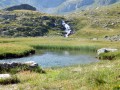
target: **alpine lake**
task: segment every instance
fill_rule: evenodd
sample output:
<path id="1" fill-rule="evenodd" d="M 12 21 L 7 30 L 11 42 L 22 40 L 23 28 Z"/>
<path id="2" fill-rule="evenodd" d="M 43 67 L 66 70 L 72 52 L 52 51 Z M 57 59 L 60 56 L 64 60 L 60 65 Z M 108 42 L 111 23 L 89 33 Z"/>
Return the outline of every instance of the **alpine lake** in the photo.
<path id="1" fill-rule="evenodd" d="M 98 62 L 100 61 L 96 58 L 96 53 L 94 52 L 81 51 L 77 50 L 70 50 L 72 51 L 68 50 L 38 50 L 37 49 L 36 54 L 28 56 L 29 57 L 18 58 L 8 59 L 4 59 L 0 60 L 0 63 L 7 62 L 7 63 L 14 62 L 21 62 L 34 61 L 39 64 L 42 68 L 46 68 L 59 67 L 71 66 L 73 65 L 86 64 Z"/>

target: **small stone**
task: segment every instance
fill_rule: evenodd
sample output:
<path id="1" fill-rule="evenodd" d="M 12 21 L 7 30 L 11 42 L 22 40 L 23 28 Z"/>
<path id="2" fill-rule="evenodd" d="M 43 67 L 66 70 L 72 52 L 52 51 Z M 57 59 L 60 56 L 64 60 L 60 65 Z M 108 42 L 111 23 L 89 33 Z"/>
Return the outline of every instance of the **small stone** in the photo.
<path id="1" fill-rule="evenodd" d="M 98 40 L 98 38 L 94 38 L 91 40 L 96 41 Z"/>

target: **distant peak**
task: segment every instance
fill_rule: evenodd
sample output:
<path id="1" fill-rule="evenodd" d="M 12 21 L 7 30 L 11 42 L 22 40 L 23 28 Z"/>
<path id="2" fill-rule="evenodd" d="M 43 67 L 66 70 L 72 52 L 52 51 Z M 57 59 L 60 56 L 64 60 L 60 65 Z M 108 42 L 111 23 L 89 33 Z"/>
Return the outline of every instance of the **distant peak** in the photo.
<path id="1" fill-rule="evenodd" d="M 6 8 L 5 10 L 7 11 L 20 10 L 29 10 L 36 11 L 36 8 L 28 4 L 20 4 L 22 5 L 18 5 Z"/>

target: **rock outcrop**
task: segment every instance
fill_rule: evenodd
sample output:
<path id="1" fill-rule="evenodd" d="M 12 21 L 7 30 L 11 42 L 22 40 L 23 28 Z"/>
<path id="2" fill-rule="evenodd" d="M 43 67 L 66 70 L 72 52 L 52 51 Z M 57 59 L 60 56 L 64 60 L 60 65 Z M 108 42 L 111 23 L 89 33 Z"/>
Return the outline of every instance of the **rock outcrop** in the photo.
<path id="1" fill-rule="evenodd" d="M 4 9 L 7 11 L 20 10 L 29 10 L 36 11 L 36 8 L 30 5 L 26 4 L 22 4 L 20 5 L 14 6 Z"/>
<path id="2" fill-rule="evenodd" d="M 30 11 L 25 11 L 19 10 L 21 11 L 0 11 L 0 24 L 2 27 L 0 29 L 0 36 L 5 37 L 7 36 L 12 37 L 33 37 L 44 36 L 49 35 L 47 36 L 51 35 L 51 31 L 56 31 L 53 33 L 52 34 L 61 36 L 63 31 L 63 27 L 61 23 L 62 19 L 63 20 L 67 21 L 66 20 L 64 17 L 52 15 L 52 16 L 47 14 L 38 12 Z M 71 29 L 73 27 L 72 23 L 71 25 Z M 69 22 L 73 22 L 71 21 L 73 20 L 69 21 Z M 14 23 L 15 25 L 12 24 Z"/>

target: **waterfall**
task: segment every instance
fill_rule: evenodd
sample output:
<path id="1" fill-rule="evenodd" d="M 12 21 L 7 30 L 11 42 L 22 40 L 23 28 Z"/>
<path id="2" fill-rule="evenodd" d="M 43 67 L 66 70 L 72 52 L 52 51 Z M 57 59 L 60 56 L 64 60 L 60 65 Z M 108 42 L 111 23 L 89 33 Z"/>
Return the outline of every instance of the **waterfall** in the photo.
<path id="1" fill-rule="evenodd" d="M 65 30 L 65 37 L 68 37 L 71 32 L 71 30 L 70 26 L 66 23 L 65 22 L 63 19 L 62 24 L 64 26 Z"/>

